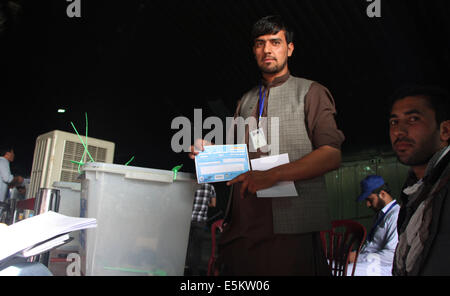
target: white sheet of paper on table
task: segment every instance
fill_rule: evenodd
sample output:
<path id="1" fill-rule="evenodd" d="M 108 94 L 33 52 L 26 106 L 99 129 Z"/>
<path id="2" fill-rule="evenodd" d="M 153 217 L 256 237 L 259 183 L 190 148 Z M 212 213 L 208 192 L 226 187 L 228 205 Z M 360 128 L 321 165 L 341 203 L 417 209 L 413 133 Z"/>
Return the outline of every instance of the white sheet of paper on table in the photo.
<path id="1" fill-rule="evenodd" d="M 284 181 L 283 182 L 279 182 L 270 188 L 264 189 L 257 192 L 257 197 L 265 198 L 282 197 L 288 197 L 297 196 L 297 192 L 293 181 Z M 277 155 L 265 157 L 260 158 L 251 160 L 252 170 L 264 171 L 284 164 L 289 163 L 289 158 L 288 154 L 280 154 L 282 155 Z"/>

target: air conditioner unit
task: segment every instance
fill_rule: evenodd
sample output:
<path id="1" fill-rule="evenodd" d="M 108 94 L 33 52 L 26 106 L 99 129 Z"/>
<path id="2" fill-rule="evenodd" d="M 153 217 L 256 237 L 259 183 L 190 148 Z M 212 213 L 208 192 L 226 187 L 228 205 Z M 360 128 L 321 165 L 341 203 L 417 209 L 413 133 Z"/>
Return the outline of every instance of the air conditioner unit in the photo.
<path id="1" fill-rule="evenodd" d="M 77 134 L 56 130 L 37 136 L 34 154 L 32 168 L 30 186 L 27 192 L 27 198 L 35 197 L 39 188 L 52 188 L 54 182 L 81 182 L 78 179 L 79 174 L 78 169 L 78 164 L 71 161 L 82 162 L 87 162 L 91 160 L 86 152 L 83 158 L 83 154 L 85 149 Z M 81 138 L 87 146 L 89 152 L 95 162 L 113 163 L 115 144 L 111 142 L 88 137 L 86 141 L 86 136 L 81 136 Z"/>

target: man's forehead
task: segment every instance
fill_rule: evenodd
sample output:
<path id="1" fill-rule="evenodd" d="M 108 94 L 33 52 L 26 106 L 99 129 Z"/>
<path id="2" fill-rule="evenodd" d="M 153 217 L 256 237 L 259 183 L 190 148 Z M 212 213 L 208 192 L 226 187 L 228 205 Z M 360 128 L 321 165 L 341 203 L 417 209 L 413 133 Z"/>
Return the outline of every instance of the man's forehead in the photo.
<path id="1" fill-rule="evenodd" d="M 274 34 L 273 33 L 269 34 L 261 35 L 255 38 L 255 40 L 270 40 L 281 39 L 285 40 L 285 36 L 284 32 L 285 32 L 284 30 L 280 30 L 278 33 Z"/>
<path id="2" fill-rule="evenodd" d="M 417 113 L 423 113 L 432 112 L 434 113 L 433 109 L 431 108 L 426 97 L 424 96 L 409 96 L 398 100 L 394 103 L 392 107 L 391 114 L 395 114 L 399 113 L 401 114 L 414 112 Z"/>
<path id="3" fill-rule="evenodd" d="M 372 193 L 368 196 L 367 196 L 366 200 L 370 200 L 369 201 L 377 198 L 377 194 L 373 193 Z"/>

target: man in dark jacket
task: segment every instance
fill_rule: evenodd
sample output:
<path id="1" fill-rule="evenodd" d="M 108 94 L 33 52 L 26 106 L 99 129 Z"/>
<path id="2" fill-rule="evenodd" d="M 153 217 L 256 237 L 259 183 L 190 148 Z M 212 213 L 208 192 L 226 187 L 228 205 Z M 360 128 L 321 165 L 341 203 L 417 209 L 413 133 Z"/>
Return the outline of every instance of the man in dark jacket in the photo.
<path id="1" fill-rule="evenodd" d="M 447 92 L 440 89 L 429 87 L 409 87 L 403 89 L 394 96 L 390 116 L 390 135 L 392 146 L 400 162 L 411 167 L 409 174 L 400 198 L 401 208 L 397 224 L 398 228 L 399 240 L 396 250 L 393 267 L 393 275 L 450 275 L 450 257 L 448 253 L 450 246 L 450 154 L 449 150 L 450 126 L 450 98 Z"/>

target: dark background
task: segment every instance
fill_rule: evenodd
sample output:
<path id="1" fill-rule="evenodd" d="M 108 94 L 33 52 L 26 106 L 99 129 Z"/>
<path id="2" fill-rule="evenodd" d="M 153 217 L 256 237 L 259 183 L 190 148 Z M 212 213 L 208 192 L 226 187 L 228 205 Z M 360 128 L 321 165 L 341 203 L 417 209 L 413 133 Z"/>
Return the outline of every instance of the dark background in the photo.
<path id="1" fill-rule="evenodd" d="M 182 171 L 193 171 L 193 163 L 185 153 L 173 153 L 171 147 L 171 138 L 178 130 L 171 130 L 171 121 L 179 115 L 193 119 L 194 108 L 203 108 L 203 119 L 209 116 L 232 116 L 237 100 L 258 81 L 259 73 L 252 55 L 249 37 L 252 24 L 261 17 L 270 14 L 281 14 L 295 31 L 295 52 L 288 65 L 292 74 L 317 81 L 326 86 L 334 96 L 338 112 L 336 121 L 347 138 L 342 148 L 345 155 L 369 149 L 389 150 L 387 119 L 387 98 L 396 88 L 405 83 L 437 84 L 445 87 L 449 86 L 450 50 L 450 6 L 448 0 L 381 0 L 381 18 L 369 18 L 365 12 L 370 3 L 365 0 L 195 0 L 134 0 L 112 1 L 81 0 L 81 18 L 69 18 L 65 11 L 70 2 L 63 0 L 41 1 L 1 1 L 4 11 L 0 43 L 0 142 L 15 144 L 16 160 L 11 166 L 13 172 L 28 176 L 31 170 L 35 141 L 38 135 L 57 129 L 74 132 L 69 122 L 73 121 L 80 133 L 84 133 L 86 111 L 89 119 L 89 136 L 114 142 L 116 146 L 114 164 L 124 164 L 134 155 L 134 161 L 129 165 L 170 170 L 176 165 L 184 164 Z M 57 108 L 67 108 L 67 113 L 57 114 Z"/>

